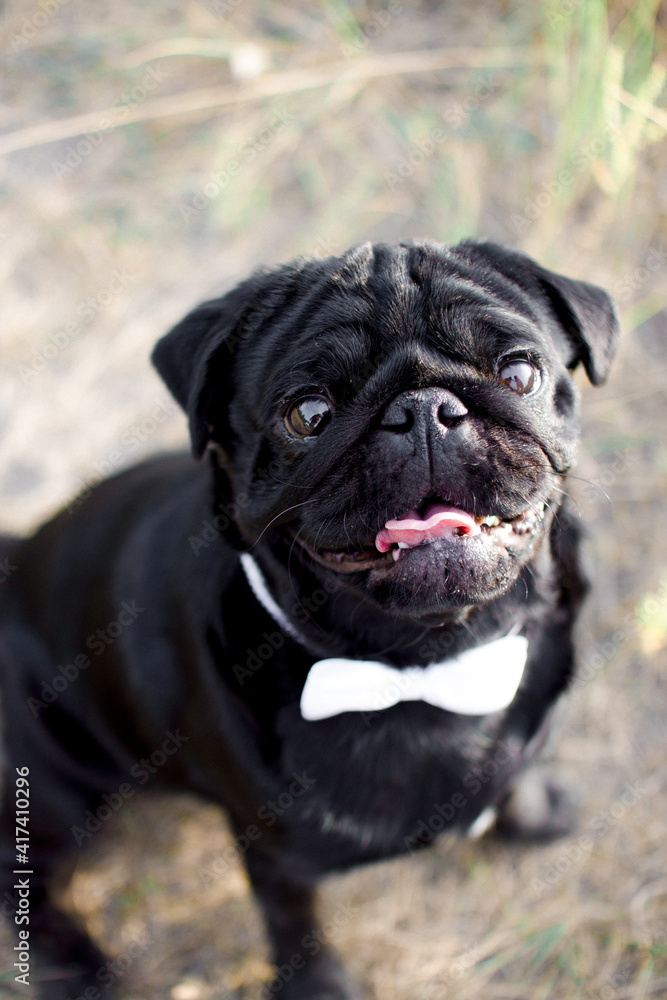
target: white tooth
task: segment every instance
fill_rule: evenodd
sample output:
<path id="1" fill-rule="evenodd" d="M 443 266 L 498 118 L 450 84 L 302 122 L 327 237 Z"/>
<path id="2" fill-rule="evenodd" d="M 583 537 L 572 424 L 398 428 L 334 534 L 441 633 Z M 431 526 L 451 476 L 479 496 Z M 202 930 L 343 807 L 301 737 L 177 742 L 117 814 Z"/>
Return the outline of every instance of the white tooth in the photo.
<path id="1" fill-rule="evenodd" d="M 399 549 L 406 549 L 410 547 L 408 543 L 404 542 L 398 542 L 397 544 Z"/>
<path id="2" fill-rule="evenodd" d="M 398 548 L 392 550 L 392 556 L 395 562 L 396 561 L 400 558 L 400 551 Z"/>

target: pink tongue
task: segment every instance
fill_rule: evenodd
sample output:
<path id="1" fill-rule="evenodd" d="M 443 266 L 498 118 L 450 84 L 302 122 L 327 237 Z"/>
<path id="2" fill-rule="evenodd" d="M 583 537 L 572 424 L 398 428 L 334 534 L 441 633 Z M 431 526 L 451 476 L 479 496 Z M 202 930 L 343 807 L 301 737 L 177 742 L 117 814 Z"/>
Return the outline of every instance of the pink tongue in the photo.
<path id="1" fill-rule="evenodd" d="M 380 552 L 387 552 L 393 544 L 398 544 L 402 547 L 414 547 L 425 541 L 442 537 L 455 533 L 469 535 L 479 533 L 480 529 L 474 519 L 464 511 L 440 504 L 435 504 L 426 509 L 423 519 L 416 510 L 409 511 L 405 518 L 389 520 L 376 536 L 375 545 Z"/>

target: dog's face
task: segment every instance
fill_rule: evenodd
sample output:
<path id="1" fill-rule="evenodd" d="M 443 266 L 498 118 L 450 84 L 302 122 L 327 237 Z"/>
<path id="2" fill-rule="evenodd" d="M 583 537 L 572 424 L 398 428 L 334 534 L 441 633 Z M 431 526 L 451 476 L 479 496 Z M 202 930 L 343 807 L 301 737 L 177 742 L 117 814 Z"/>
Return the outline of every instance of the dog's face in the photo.
<path id="1" fill-rule="evenodd" d="M 563 478 L 572 463 L 576 446 L 578 398 L 570 372 L 582 361 L 593 383 L 605 378 L 618 331 L 613 305 L 602 290 L 549 273 L 523 256 L 490 244 L 465 243 L 451 249 L 433 244 L 363 247 L 336 259 L 303 261 L 253 277 L 226 296 L 196 310 L 158 344 L 154 357 L 157 367 L 190 416 L 194 450 L 199 457 L 209 444 L 228 476 L 237 525 L 245 542 L 267 544 L 294 573 L 301 563 L 395 615 L 434 624 L 453 609 L 486 603 L 508 589 L 542 542 L 560 502 Z"/>

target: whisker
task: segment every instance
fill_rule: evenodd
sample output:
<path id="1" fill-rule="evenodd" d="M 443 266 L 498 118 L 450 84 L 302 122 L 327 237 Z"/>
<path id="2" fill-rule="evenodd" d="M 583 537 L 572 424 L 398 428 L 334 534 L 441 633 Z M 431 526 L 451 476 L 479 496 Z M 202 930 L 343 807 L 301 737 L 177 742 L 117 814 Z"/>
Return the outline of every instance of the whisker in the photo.
<path id="1" fill-rule="evenodd" d="M 297 489 L 306 489 L 311 488 L 307 485 L 303 485 L 296 482 L 286 482 L 278 478 L 272 473 L 267 472 L 268 478 L 280 485 L 290 488 Z"/>
<path id="2" fill-rule="evenodd" d="M 580 482 L 592 487 L 598 491 L 606 501 L 612 505 L 616 502 L 609 496 L 601 485 L 593 480 L 590 480 L 584 477 L 573 475 L 568 476 L 568 478 L 574 481 Z"/>
<path id="3" fill-rule="evenodd" d="M 292 505 L 291 507 L 286 508 L 277 514 L 264 528 L 250 548 L 254 548 L 259 542 L 265 533 L 275 521 L 282 517 L 290 511 L 317 501 L 317 497 Z"/>

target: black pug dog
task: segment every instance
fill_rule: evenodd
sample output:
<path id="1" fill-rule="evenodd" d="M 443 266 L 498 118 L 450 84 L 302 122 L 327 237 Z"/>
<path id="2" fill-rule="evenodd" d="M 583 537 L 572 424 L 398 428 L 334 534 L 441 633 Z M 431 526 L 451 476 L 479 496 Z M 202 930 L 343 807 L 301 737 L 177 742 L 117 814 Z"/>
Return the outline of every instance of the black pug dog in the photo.
<path id="1" fill-rule="evenodd" d="M 348 1000 L 356 994 L 316 926 L 313 886 L 326 873 L 417 849 L 443 827 L 480 830 L 495 808 L 499 826 L 516 835 L 556 836 L 569 828 L 571 798 L 549 777 L 527 800 L 516 781 L 541 744 L 546 722 L 573 673 L 573 623 L 586 587 L 580 564 L 580 529 L 564 498 L 564 480 L 576 454 L 578 394 L 570 374 L 581 362 L 594 385 L 606 379 L 619 328 L 611 299 L 597 287 L 550 273 L 523 255 L 485 241 L 447 247 L 432 243 L 362 246 L 338 257 L 305 259 L 256 274 L 223 297 L 199 306 L 156 345 L 153 362 L 189 418 L 194 456 L 161 456 L 105 481 L 24 541 L 5 539 L 3 553 L 11 573 L 3 585 L 0 639 L 4 733 L 3 912 L 20 933 L 15 976 L 32 976 L 46 999 L 109 997 L 109 967 L 90 939 L 57 909 L 50 894 L 55 872 L 143 785 L 195 791 L 225 807 L 267 923 L 277 970 L 272 987 L 287 1000 Z"/>

